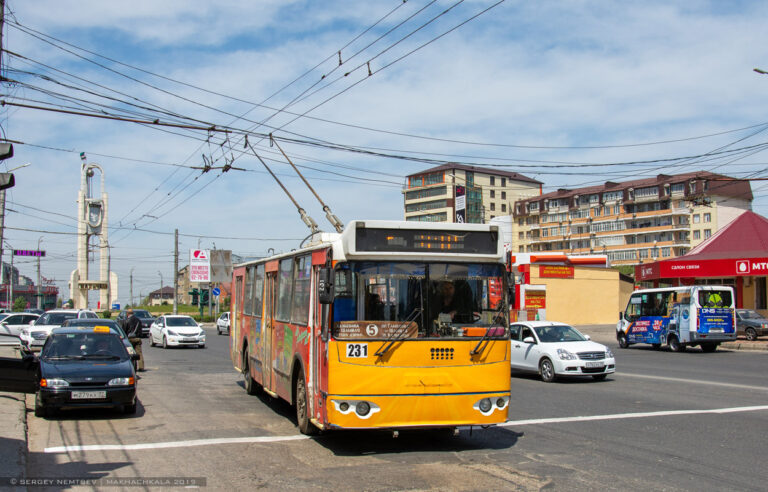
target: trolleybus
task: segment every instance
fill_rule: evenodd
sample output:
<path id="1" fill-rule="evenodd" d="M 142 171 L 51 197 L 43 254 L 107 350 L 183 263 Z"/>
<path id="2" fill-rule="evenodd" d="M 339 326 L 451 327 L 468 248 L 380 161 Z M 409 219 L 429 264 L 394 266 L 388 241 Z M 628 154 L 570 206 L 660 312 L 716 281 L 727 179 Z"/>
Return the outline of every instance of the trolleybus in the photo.
<path id="1" fill-rule="evenodd" d="M 243 374 L 245 389 L 250 395 L 264 391 L 295 406 L 299 430 L 307 435 L 325 429 L 342 429 L 483 426 L 505 422 L 510 400 L 510 382 L 508 302 L 507 285 L 502 244 L 497 226 L 476 224 L 430 224 L 394 221 L 353 221 L 340 233 L 322 233 L 316 242 L 300 250 L 234 266 L 233 275 L 233 301 L 231 311 L 230 350 L 234 367 Z"/>
<path id="2" fill-rule="evenodd" d="M 736 321 L 733 289 L 727 286 L 705 285 L 646 289 L 636 291 L 631 294 L 626 310 L 620 314 L 620 319 L 617 325 L 617 337 L 620 347 L 625 348 L 630 344 L 646 343 L 658 348 L 666 343 L 673 352 L 683 351 L 689 346 L 700 346 L 703 351 L 708 352 L 714 351 L 721 342 L 736 340 Z"/>

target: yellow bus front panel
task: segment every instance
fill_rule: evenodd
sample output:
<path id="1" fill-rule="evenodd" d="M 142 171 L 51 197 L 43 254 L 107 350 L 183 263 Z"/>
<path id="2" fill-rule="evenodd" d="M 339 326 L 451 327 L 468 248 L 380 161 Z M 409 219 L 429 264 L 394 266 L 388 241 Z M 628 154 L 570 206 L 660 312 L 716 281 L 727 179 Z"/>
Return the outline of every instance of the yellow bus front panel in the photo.
<path id="1" fill-rule="evenodd" d="M 329 344 L 328 396 L 326 402 L 327 419 L 330 427 L 349 428 L 480 425 L 490 425 L 506 421 L 510 394 L 509 342 L 505 340 L 483 341 L 475 355 L 469 353 L 478 346 L 478 340 L 456 341 L 424 340 L 395 342 L 382 357 L 374 354 L 387 344 L 383 342 L 334 341 Z"/>

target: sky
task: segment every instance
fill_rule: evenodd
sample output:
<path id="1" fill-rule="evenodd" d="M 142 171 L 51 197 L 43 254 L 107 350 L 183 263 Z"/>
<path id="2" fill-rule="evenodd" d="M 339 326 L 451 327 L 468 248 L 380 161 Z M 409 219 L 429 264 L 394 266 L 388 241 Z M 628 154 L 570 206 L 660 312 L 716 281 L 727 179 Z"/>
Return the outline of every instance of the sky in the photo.
<path id="1" fill-rule="evenodd" d="M 76 200 L 80 185 L 81 153 L 103 169 L 109 204 L 110 268 L 119 275 L 118 303 L 129 303 L 129 277 L 133 276 L 134 298 L 172 282 L 174 229 L 180 230 L 180 267 L 186 265 L 192 247 L 228 249 L 241 256 L 259 256 L 296 249 L 309 233 L 292 202 L 251 151 L 255 151 L 323 230 L 332 230 L 319 203 L 277 149 L 285 151 L 328 206 L 345 223 L 355 219 L 403 220 L 403 176 L 447 162 L 458 162 L 520 173 L 544 182 L 544 191 L 704 169 L 740 178 L 768 178 L 768 77 L 752 70 L 768 68 L 768 3 L 760 1 L 561 1 L 539 2 L 481 0 L 277 1 L 188 1 L 8 0 L 2 41 L 4 77 L 0 123 L 3 137 L 14 142 L 15 156 L 1 163 L 2 171 L 15 169 L 16 187 L 7 190 L 4 261 L 9 262 L 8 248 L 46 250 L 41 276 L 56 281 L 62 298 L 69 299 L 68 280 L 76 265 Z M 768 181 L 753 180 L 753 211 L 768 216 Z M 23 274 L 36 279 L 36 260 L 14 259 Z M 51 111 L 74 111 L 140 121 L 128 122 Z"/>

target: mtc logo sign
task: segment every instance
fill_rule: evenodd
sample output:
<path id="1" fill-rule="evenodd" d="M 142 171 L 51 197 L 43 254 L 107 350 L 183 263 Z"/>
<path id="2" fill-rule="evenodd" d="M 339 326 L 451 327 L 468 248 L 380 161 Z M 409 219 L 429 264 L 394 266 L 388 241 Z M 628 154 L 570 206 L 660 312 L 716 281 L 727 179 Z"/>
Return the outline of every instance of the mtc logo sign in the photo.
<path id="1" fill-rule="evenodd" d="M 768 262 L 763 261 L 743 260 L 736 260 L 736 272 L 738 275 L 753 274 L 751 275 L 759 274 L 768 274 Z"/>

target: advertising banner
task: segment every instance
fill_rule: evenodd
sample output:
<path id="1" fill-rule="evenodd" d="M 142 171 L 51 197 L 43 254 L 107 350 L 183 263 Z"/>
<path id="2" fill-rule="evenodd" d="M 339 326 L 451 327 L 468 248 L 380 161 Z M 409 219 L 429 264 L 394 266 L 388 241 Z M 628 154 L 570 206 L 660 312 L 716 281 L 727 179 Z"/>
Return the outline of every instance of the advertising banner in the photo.
<path id="1" fill-rule="evenodd" d="M 463 186 L 456 186 L 455 209 L 456 223 L 466 223 L 466 188 Z"/>
<path id="2" fill-rule="evenodd" d="M 211 282 L 210 277 L 210 251 L 206 250 L 190 249 L 190 282 L 206 283 Z"/>
<path id="3" fill-rule="evenodd" d="M 539 265 L 539 277 L 544 278 L 574 278 L 574 266 L 556 265 Z"/>

